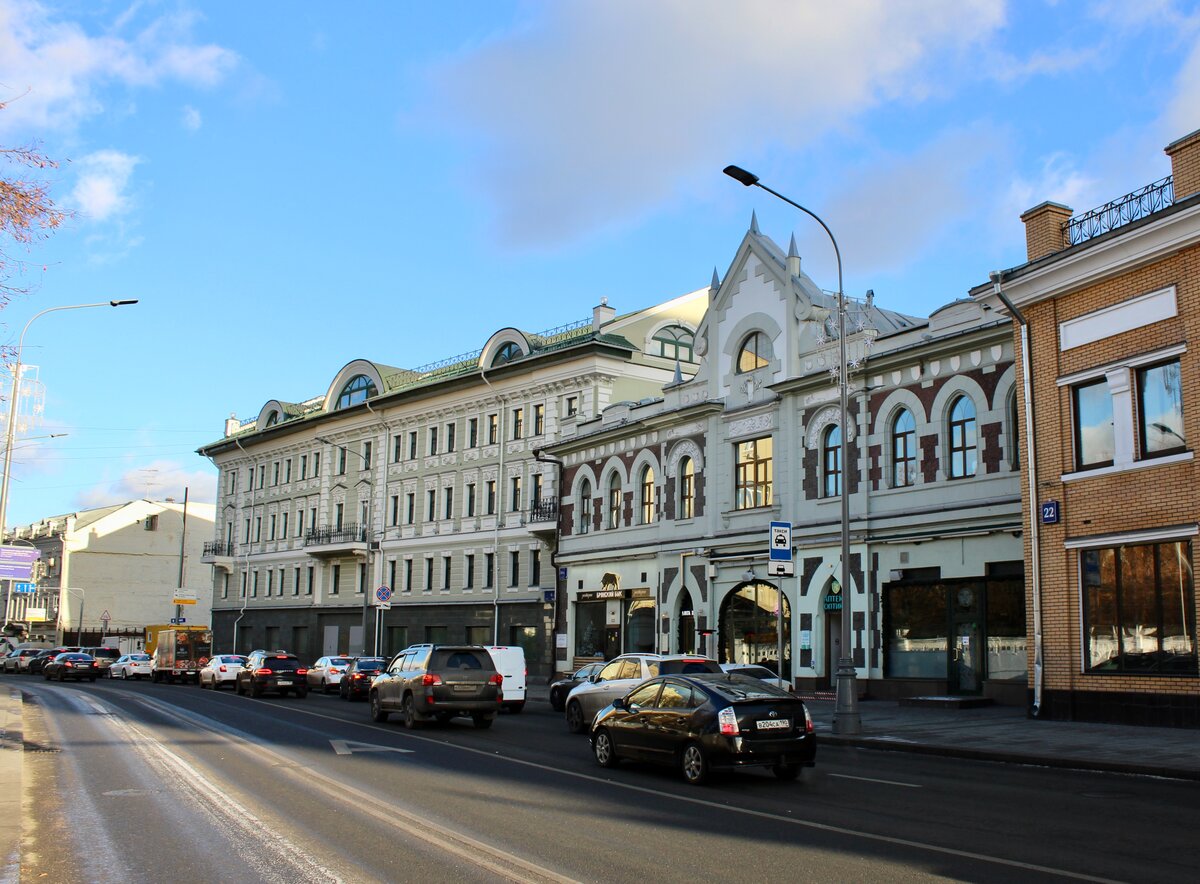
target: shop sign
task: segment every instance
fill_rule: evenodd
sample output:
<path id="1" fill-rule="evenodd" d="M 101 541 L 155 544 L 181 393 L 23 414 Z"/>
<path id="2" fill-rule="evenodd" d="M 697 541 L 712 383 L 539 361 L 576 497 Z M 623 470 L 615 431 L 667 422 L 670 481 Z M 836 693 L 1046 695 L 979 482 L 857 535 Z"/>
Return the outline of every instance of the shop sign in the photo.
<path id="1" fill-rule="evenodd" d="M 648 587 L 629 589 L 607 589 L 579 592 L 576 596 L 576 602 L 583 602 L 607 600 L 623 600 L 628 599 L 632 600 L 647 599 L 652 598 L 651 591 Z"/>
<path id="2" fill-rule="evenodd" d="M 823 610 L 831 612 L 838 612 L 842 611 L 842 597 L 840 587 L 835 593 L 832 589 L 825 597 L 823 603 Z"/>

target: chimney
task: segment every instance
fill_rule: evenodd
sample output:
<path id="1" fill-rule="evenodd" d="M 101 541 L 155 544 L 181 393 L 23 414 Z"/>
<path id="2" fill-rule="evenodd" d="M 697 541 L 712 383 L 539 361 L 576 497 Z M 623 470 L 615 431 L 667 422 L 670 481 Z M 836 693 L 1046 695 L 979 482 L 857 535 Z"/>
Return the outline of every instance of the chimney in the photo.
<path id="1" fill-rule="evenodd" d="M 604 325 L 613 320 L 616 314 L 615 309 L 609 306 L 607 298 L 601 298 L 601 303 L 593 308 L 593 332 L 599 332 Z"/>
<path id="2" fill-rule="evenodd" d="M 1072 209 L 1064 205 L 1047 201 L 1028 210 L 1020 216 L 1026 227 L 1027 260 L 1032 261 L 1066 248 L 1070 243 L 1065 225 L 1072 215 Z"/>
<path id="3" fill-rule="evenodd" d="M 1177 202 L 1200 191 L 1200 129 L 1173 142 L 1164 149 L 1166 154 L 1170 157 L 1172 168 L 1174 200 Z"/>
<path id="4" fill-rule="evenodd" d="M 230 417 L 226 420 L 224 433 L 225 437 L 228 437 L 235 434 L 240 428 L 240 423 L 235 413 L 231 413 Z"/>

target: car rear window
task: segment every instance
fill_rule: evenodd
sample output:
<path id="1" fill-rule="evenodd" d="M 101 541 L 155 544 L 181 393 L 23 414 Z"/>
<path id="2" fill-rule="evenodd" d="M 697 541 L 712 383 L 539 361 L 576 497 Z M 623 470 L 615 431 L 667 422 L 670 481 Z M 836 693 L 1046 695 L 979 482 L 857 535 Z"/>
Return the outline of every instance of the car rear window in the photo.
<path id="1" fill-rule="evenodd" d="M 78 653 L 73 653 L 71 654 L 65 654 L 59 655 L 59 658 L 64 661 L 80 662 L 81 661 L 90 662 L 94 659 L 90 655 Z"/>
<path id="2" fill-rule="evenodd" d="M 121 656 L 119 649 L 113 648 L 98 648 L 91 652 L 93 656 L 97 658 L 116 659 Z"/>
<path id="3" fill-rule="evenodd" d="M 779 699 L 792 700 L 796 698 L 784 690 L 759 679 L 729 672 L 722 678 L 704 681 L 705 685 L 731 701 L 748 700 L 774 700 Z"/>
<path id="4" fill-rule="evenodd" d="M 372 671 L 380 669 L 384 664 L 384 660 L 380 659 L 378 660 L 361 660 L 357 661 L 357 669 L 360 671 Z"/>
<path id="5" fill-rule="evenodd" d="M 132 661 L 143 662 L 148 661 L 152 658 L 147 654 L 134 654 L 129 656 L 129 659 Z"/>
<path id="6" fill-rule="evenodd" d="M 278 658 L 268 657 L 263 662 L 263 667 L 275 671 L 294 671 L 300 668 L 299 659 Z"/>
<path id="7" fill-rule="evenodd" d="M 490 670 L 494 668 L 489 654 L 485 651 L 476 651 L 468 649 L 460 650 L 439 650 L 433 656 L 430 668 L 435 669 L 468 670 Z"/>
<path id="8" fill-rule="evenodd" d="M 723 671 L 717 662 L 709 660 L 662 660 L 659 665 L 659 673 L 664 674 L 684 674 L 719 673 Z"/>

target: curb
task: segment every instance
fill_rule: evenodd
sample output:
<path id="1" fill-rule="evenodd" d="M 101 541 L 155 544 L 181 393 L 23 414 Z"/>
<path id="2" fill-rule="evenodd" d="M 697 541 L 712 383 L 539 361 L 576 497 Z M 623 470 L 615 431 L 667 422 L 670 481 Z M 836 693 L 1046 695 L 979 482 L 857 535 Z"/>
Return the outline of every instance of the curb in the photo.
<path id="1" fill-rule="evenodd" d="M 907 742 L 900 738 L 848 736 L 817 734 L 817 745 L 829 745 L 975 760 L 1110 773 L 1115 773 L 1194 781 L 1200 781 L 1200 770 L 1174 769 L 1153 765 L 1045 755 L 934 744 Z"/>
<path id="2" fill-rule="evenodd" d="M 20 690 L 14 687 L 0 688 L 0 793 L 11 798 L 19 809 L 22 799 L 23 732 L 22 721 L 22 696 Z M 17 812 L 0 818 L 0 883 L 18 882 L 20 878 L 20 858 L 21 814 Z"/>

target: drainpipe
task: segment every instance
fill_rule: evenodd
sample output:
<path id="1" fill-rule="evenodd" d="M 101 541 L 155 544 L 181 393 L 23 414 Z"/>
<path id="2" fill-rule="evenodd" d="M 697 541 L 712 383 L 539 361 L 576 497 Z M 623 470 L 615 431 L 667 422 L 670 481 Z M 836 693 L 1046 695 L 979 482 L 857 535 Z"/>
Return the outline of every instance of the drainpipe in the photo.
<path id="1" fill-rule="evenodd" d="M 1042 700 L 1044 667 L 1041 603 L 1040 558 L 1040 537 L 1036 451 L 1034 443 L 1035 428 L 1032 393 L 1030 341 L 1027 321 L 1023 314 L 1002 290 L 1000 271 L 994 271 L 989 274 L 996 295 L 1020 326 L 1021 339 L 1023 387 L 1022 393 L 1026 416 L 1027 464 L 1030 509 L 1031 569 L 1033 610 L 1034 656 L 1033 702 L 1030 717 L 1039 718 Z"/>
<path id="2" fill-rule="evenodd" d="M 533 454 L 535 461 L 554 465 L 557 470 L 555 484 L 556 494 L 559 501 L 559 509 L 556 509 L 554 543 L 550 551 L 550 563 L 556 586 L 555 603 L 554 630 L 555 634 L 561 624 L 565 635 L 566 629 L 566 619 L 565 592 L 558 592 L 558 573 L 557 556 L 560 544 L 560 510 L 563 496 L 562 477 L 564 462 L 560 459 L 545 455 L 542 449 L 534 449 Z M 551 647 L 551 673 L 556 673 L 556 647 Z"/>
<path id="3" fill-rule="evenodd" d="M 248 575 L 249 567 L 250 545 L 251 541 L 248 535 L 246 541 L 247 550 L 245 558 L 244 573 L 247 578 L 247 585 L 242 595 L 242 605 L 238 617 L 233 624 L 233 642 L 232 653 L 238 653 L 237 637 L 240 621 L 244 618 L 249 596 Z M 239 440 L 234 438 L 235 444 L 250 461 L 250 474 L 252 486 L 254 482 L 253 475 L 254 465 L 253 460 Z M 254 518 L 255 495 L 252 487 L 250 502 L 251 519 Z M 235 589 L 238 584 L 235 580 Z M 235 522 L 235 532 L 237 526 Z"/>

